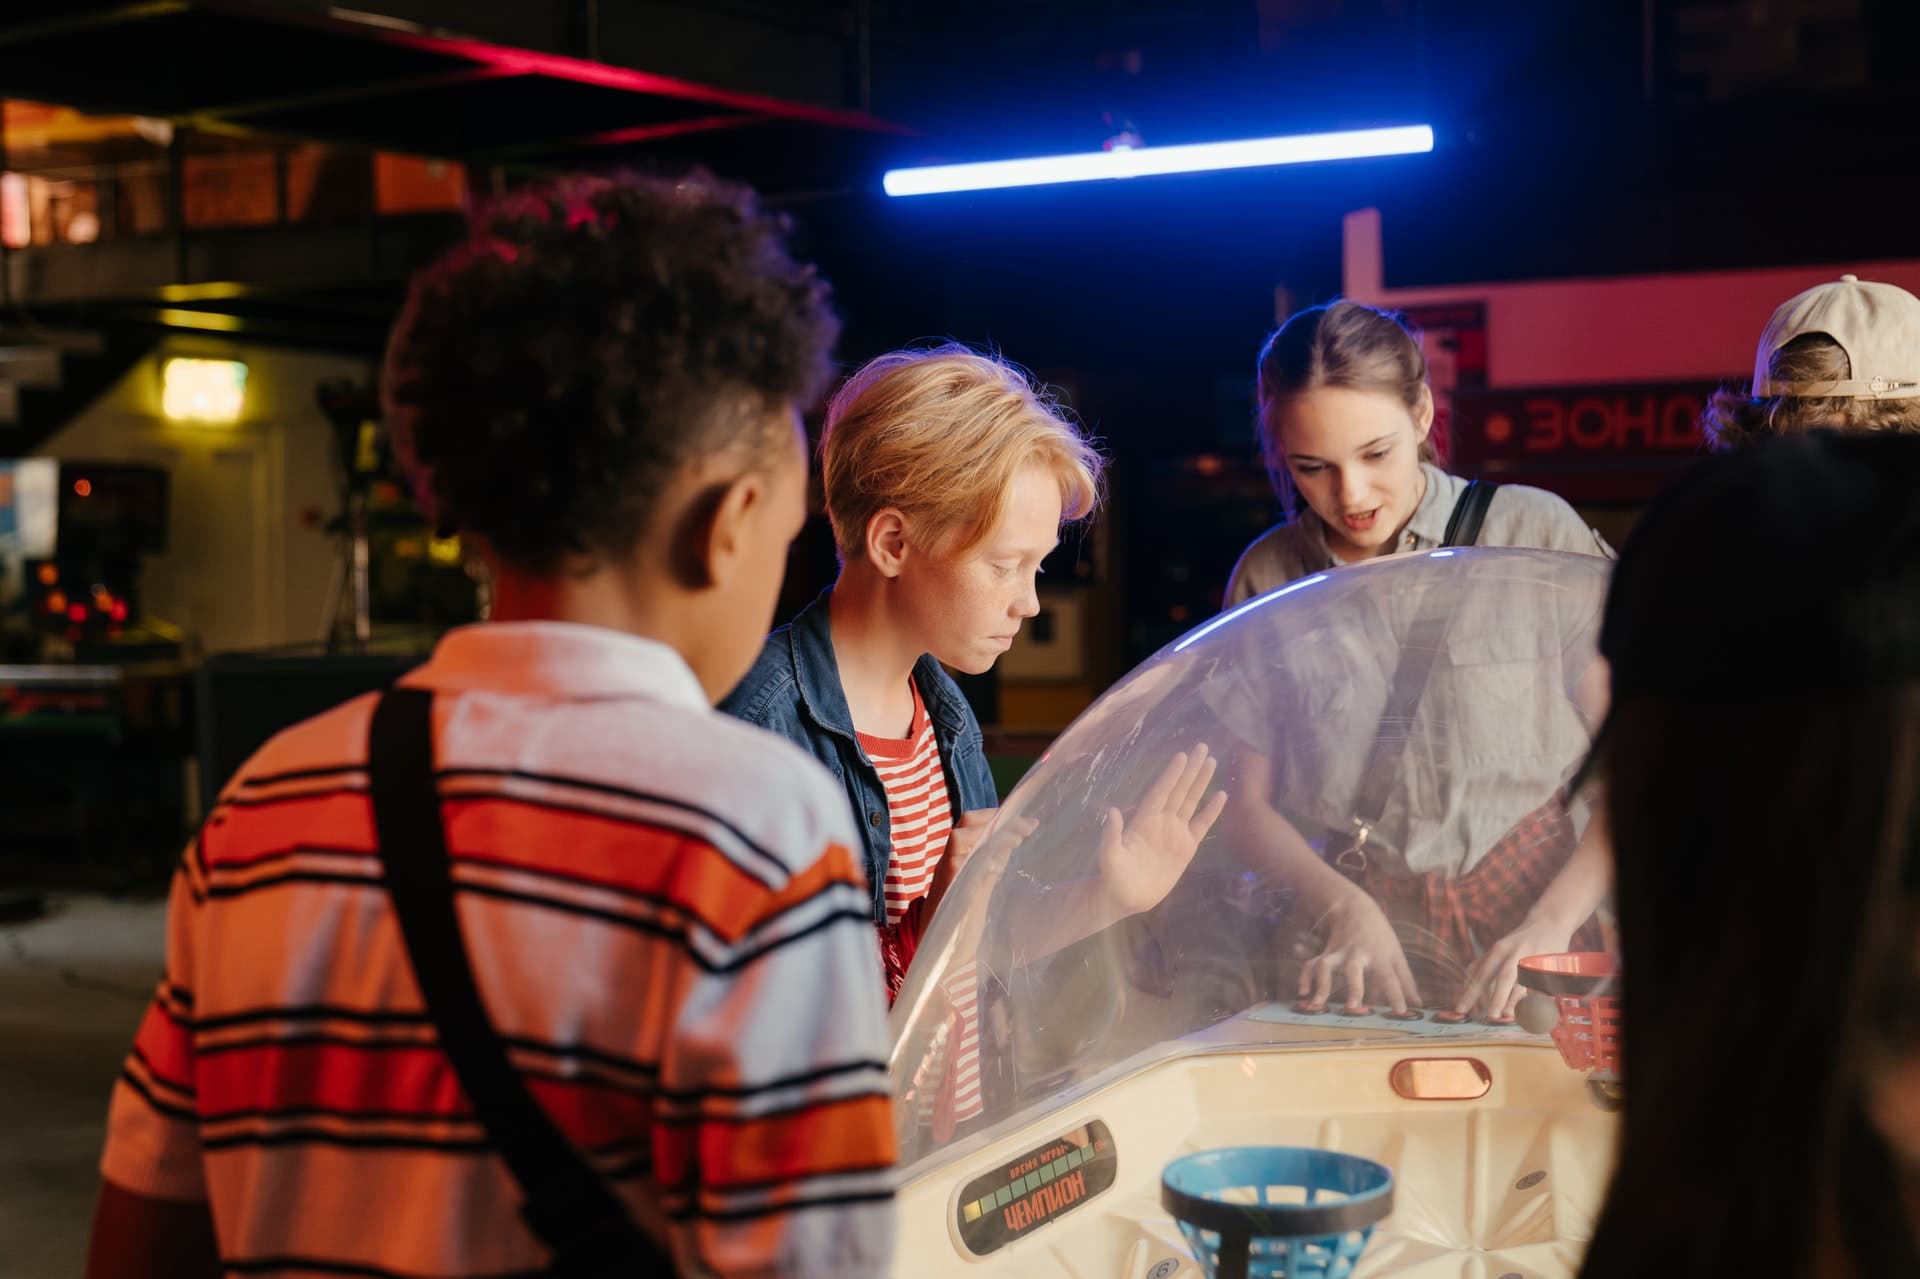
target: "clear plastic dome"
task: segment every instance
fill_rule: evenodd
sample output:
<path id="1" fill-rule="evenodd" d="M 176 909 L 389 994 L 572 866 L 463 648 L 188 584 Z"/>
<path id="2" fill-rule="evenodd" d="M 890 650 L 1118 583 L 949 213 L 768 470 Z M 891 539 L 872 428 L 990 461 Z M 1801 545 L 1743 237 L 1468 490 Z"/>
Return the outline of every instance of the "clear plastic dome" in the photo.
<path id="1" fill-rule="evenodd" d="M 1572 856 L 1591 816 L 1586 802 L 1566 794 L 1605 707 L 1596 647 L 1609 563 L 1594 557 L 1526 550 L 1476 549 L 1395 557 L 1302 579 L 1197 627 L 1124 678 L 1062 734 L 1005 802 L 985 843 L 958 878 L 922 945 L 894 1011 L 893 1075 L 905 1175 L 918 1178 L 1128 1076 L 1178 1058 L 1365 1044 L 1404 1050 L 1493 1041 L 1545 1045 L 1545 1038 L 1483 1009 L 1461 1023 L 1450 1013 L 1481 956 L 1515 925 Z M 1225 812 L 1190 858 L 1112 839 L 1111 824 L 1138 831 L 1145 813 L 1190 783 L 1168 766 L 1202 746 L 1219 762 L 1206 790 L 1228 792 Z M 1364 992 L 1350 992 L 1343 964 L 1315 989 L 1333 928 L 1328 894 L 1347 905 L 1363 895 L 1392 926 L 1409 988 L 1388 992 L 1384 960 L 1362 975 Z M 1558 950 L 1600 948 L 1593 920 Z M 1303 968 L 1325 1007 L 1301 1007 Z M 1128 914 L 1125 906 L 1170 884 L 1156 905 Z"/>

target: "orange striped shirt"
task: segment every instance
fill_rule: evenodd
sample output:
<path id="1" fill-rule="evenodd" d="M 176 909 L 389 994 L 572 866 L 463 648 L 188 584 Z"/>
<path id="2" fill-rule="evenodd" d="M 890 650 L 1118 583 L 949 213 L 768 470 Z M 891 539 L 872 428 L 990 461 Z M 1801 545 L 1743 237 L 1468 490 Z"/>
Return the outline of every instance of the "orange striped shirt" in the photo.
<path id="1" fill-rule="evenodd" d="M 893 1139 L 882 993 L 874 982 L 868 898 L 844 801 L 822 769 L 790 744 L 714 713 L 680 656 L 662 645 L 594 627 L 516 622 L 456 630 L 407 682 L 435 688 L 436 766 L 461 926 L 489 1014 L 536 1098 L 688 1273 L 767 1276 L 884 1275 L 891 1260 Z M 102 1174 L 153 1199 L 209 1200 L 226 1269 L 252 1275 L 491 1276 L 539 1268 L 546 1252 L 519 1219 L 519 1192 L 473 1116 L 424 1012 L 382 880 L 364 767 L 372 698 L 358 699 L 277 736 L 229 783 L 175 878 L 168 922 L 167 969 L 114 1093 Z"/>

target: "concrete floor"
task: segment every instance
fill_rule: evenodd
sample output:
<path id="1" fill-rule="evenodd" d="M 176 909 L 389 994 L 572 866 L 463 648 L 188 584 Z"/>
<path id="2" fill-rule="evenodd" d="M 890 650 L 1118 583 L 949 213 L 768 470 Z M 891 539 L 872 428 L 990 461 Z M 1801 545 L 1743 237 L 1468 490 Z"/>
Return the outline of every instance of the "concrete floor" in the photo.
<path id="1" fill-rule="evenodd" d="M 133 902 L 86 896 L 56 897 L 49 915 L 25 924 L 0 927 L 0 1279 L 64 1279 L 81 1274 L 98 1178 L 97 1169 L 109 1094 L 162 966 L 165 902 L 158 897 Z"/>

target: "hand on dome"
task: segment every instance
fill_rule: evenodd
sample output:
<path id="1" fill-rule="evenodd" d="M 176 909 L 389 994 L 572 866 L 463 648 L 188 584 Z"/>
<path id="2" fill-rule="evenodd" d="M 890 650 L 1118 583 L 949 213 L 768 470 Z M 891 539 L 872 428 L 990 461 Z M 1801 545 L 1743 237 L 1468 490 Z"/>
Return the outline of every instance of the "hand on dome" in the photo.
<path id="1" fill-rule="evenodd" d="M 1115 919 L 1144 911 L 1158 904 L 1175 885 L 1226 806 L 1227 792 L 1218 791 L 1201 803 L 1219 765 L 1204 743 L 1175 754 L 1135 808 L 1130 820 L 1117 808 L 1109 808 L 1101 834 L 1099 866 L 1103 892 Z"/>

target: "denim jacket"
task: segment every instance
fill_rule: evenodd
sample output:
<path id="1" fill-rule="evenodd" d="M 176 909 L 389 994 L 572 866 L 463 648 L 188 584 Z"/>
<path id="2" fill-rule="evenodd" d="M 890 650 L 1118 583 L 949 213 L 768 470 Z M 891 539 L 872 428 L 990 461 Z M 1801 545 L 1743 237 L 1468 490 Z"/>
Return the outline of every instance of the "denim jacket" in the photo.
<path id="1" fill-rule="evenodd" d="M 748 676 L 719 704 L 722 711 L 796 742 L 822 763 L 843 785 L 864 844 L 865 865 L 876 923 L 885 922 L 884 883 L 892 852 L 887 799 L 878 772 L 858 742 L 838 670 L 829 628 L 829 590 L 803 609 L 790 625 L 772 632 Z M 911 672 L 935 732 L 955 821 L 966 811 L 997 806 L 996 790 L 985 756 L 981 726 L 957 685 L 931 656 L 922 655 Z"/>

